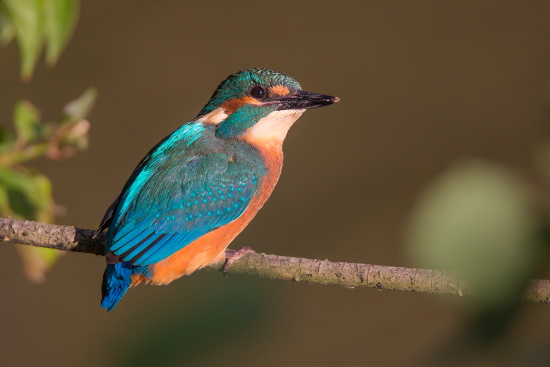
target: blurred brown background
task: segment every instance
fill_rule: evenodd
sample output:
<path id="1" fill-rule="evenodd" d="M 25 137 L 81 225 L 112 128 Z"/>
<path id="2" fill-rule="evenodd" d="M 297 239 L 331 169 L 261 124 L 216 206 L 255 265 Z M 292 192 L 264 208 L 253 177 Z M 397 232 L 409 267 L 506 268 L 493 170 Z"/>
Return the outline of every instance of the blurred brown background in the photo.
<path id="1" fill-rule="evenodd" d="M 0 50 L 0 122 L 10 123 L 13 104 L 20 98 L 30 98 L 48 119 L 56 119 L 62 106 L 91 86 L 99 88 L 99 100 L 90 118 L 92 125 L 90 150 L 64 162 L 40 162 L 36 166 L 53 179 L 55 200 L 68 209 L 58 223 L 94 229 L 141 157 L 159 140 L 201 110 L 218 83 L 231 73 L 250 67 L 268 67 L 288 73 L 300 82 L 305 90 L 339 96 L 343 100 L 335 106 L 307 112 L 292 129 L 285 145 L 286 162 L 282 178 L 271 200 L 234 245 L 249 245 L 261 252 L 323 259 L 407 266 L 402 244 L 408 216 L 421 189 L 453 162 L 464 157 L 481 157 L 531 172 L 534 145 L 547 130 L 547 97 L 550 68 L 550 3 L 546 1 L 380 1 L 250 2 L 118 1 L 83 1 L 76 33 L 56 68 L 49 70 L 40 65 L 31 84 L 22 84 L 18 78 L 19 62 L 16 45 Z M 399 366 L 422 365 L 425 358 L 456 331 L 462 320 L 457 310 L 434 296 L 331 287 L 265 280 L 202 271 L 164 287 L 143 286 L 130 290 L 118 307 L 109 314 L 99 307 L 103 259 L 92 255 L 66 254 L 49 274 L 45 285 L 30 284 L 22 274 L 20 260 L 10 244 L 0 246 L 0 365 L 5 366 L 211 366 L 215 365 L 274 366 Z M 519 359 L 510 361 L 513 365 L 535 365 L 550 349 L 550 307 L 532 304 L 514 326 L 510 339 Z M 497 357 L 486 357 L 479 365 L 499 364 Z"/>

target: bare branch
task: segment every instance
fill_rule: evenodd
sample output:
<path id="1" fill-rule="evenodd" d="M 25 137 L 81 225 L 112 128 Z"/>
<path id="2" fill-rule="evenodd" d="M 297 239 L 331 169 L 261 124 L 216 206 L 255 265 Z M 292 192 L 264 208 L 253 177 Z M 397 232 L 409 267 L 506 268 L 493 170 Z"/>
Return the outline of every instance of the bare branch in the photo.
<path id="1" fill-rule="evenodd" d="M 389 290 L 394 290 L 463 296 L 472 292 L 467 285 L 452 273 L 434 270 L 339 262 L 253 253 L 249 253 L 232 265 L 231 272 L 260 277 L 348 287 L 366 287 Z M 89 253 L 104 256 L 104 235 L 92 239 L 93 231 L 74 227 L 0 218 L 0 239 L 4 241 L 77 252 Z M 527 302 L 550 303 L 550 280 L 533 280 L 525 296 Z M 220 266 L 216 265 L 209 268 L 219 270 Z"/>

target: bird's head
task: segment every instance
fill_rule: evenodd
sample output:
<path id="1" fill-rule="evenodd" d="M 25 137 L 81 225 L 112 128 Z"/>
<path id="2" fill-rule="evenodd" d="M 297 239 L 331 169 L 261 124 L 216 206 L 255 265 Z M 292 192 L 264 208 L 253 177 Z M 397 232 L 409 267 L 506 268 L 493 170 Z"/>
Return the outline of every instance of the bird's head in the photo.
<path id="1" fill-rule="evenodd" d="M 305 110 L 320 107 L 338 102 L 339 98 L 335 97 L 302 91 L 299 83 L 288 75 L 268 69 L 247 69 L 230 76 L 220 84 L 207 104 L 195 119 L 204 123 L 217 125 L 216 135 L 220 138 L 226 139 L 245 138 L 243 139 L 278 143 L 282 143 L 289 128 Z"/>

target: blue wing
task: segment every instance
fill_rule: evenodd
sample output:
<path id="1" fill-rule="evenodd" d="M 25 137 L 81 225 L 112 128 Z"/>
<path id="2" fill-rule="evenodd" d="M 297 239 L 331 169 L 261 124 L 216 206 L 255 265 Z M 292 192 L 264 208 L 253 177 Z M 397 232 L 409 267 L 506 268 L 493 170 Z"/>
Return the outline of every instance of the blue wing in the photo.
<path id="1" fill-rule="evenodd" d="M 136 266 L 143 266 L 155 263 L 166 258 L 205 234 L 237 219 L 246 209 L 258 189 L 258 180 L 263 168 L 256 163 L 233 158 L 234 152 L 227 149 L 227 144 L 215 145 L 215 138 L 203 139 L 209 132 L 200 124 L 195 123 L 183 126 L 154 148 L 140 163 L 127 183 L 116 205 L 107 238 L 107 248 L 122 261 L 130 262 Z"/>

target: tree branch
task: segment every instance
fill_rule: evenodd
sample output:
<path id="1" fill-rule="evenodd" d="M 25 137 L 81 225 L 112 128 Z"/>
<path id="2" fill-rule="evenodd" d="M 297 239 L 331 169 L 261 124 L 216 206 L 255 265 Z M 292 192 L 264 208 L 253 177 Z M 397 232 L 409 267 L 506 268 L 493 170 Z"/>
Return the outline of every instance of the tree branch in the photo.
<path id="1" fill-rule="evenodd" d="M 472 293 L 466 283 L 450 272 L 422 269 L 339 262 L 254 253 L 249 253 L 231 265 L 231 272 L 260 277 L 348 287 L 366 287 L 389 290 L 395 290 L 463 296 Z M 61 250 L 104 255 L 104 234 L 92 239 L 93 231 L 74 227 L 0 218 L 0 237 L 1 241 L 18 243 Z M 530 302 L 550 303 L 550 280 L 532 280 L 524 299 Z M 219 270 L 219 264 L 208 268 Z"/>

